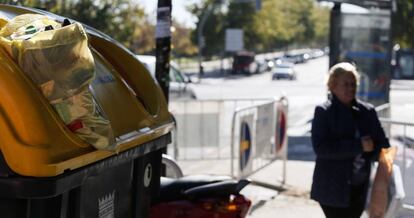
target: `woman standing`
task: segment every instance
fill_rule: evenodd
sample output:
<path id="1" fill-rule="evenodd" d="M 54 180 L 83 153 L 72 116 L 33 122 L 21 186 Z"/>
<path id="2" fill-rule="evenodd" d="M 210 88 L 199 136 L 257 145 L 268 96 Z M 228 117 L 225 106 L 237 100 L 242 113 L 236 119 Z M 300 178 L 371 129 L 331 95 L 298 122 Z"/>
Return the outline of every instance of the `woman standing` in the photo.
<path id="1" fill-rule="evenodd" d="M 330 92 L 330 97 L 325 103 L 316 107 L 314 117 L 312 124 L 312 142 L 314 150 L 316 154 L 316 162 L 313 179 L 311 198 L 319 202 L 323 211 L 327 218 L 359 218 L 364 210 L 365 203 L 369 181 L 371 161 L 377 159 L 380 149 L 389 147 L 389 143 L 380 124 L 374 107 L 367 103 L 355 99 L 357 83 L 359 76 L 354 66 L 348 63 L 340 63 L 333 66 L 328 73 L 330 73 L 327 85 Z"/>

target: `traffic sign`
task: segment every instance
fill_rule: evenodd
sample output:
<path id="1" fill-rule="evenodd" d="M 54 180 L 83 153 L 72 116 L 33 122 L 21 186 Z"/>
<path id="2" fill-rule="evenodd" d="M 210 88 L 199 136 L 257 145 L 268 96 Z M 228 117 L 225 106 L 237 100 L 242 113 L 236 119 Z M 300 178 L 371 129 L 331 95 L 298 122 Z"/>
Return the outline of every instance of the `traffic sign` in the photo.
<path id="1" fill-rule="evenodd" d="M 240 136 L 240 171 L 244 172 L 243 171 L 246 167 L 249 161 L 251 153 L 252 142 L 251 131 L 248 122 L 244 121 L 243 121 L 241 125 Z"/>
<path id="2" fill-rule="evenodd" d="M 240 51 L 244 49 L 243 34 L 243 30 L 241 29 L 226 29 L 225 36 L 225 49 L 226 51 L 235 52 Z"/>
<path id="3" fill-rule="evenodd" d="M 276 153 L 278 153 L 282 150 L 283 146 L 284 145 L 286 140 L 287 124 L 287 120 L 285 111 L 282 105 L 279 105 L 277 109 L 276 117 L 277 115 L 276 128 L 275 141 L 276 149 Z"/>

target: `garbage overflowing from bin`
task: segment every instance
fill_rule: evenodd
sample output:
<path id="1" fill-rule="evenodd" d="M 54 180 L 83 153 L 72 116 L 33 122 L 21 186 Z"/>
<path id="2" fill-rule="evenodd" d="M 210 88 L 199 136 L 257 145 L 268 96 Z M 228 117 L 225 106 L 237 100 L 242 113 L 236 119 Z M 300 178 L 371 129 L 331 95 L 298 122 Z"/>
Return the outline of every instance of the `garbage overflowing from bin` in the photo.
<path id="1" fill-rule="evenodd" d="M 61 24 L 60 24 L 46 16 L 34 14 L 24 14 L 15 17 L 6 24 L 0 31 L 0 41 L 25 74 L 39 87 L 43 94 L 58 114 L 68 128 L 82 139 L 98 149 L 114 149 L 115 143 L 110 122 L 97 112 L 97 106 L 93 99 L 92 95 L 88 88 L 95 76 L 95 71 L 93 55 L 89 49 L 86 32 L 81 24 L 77 23 L 72 24 L 67 19 Z"/>
<path id="2" fill-rule="evenodd" d="M 171 142 L 170 132 L 174 127 L 173 120 L 168 110 L 166 100 L 160 88 L 143 65 L 128 50 L 105 34 L 72 20 L 40 10 L 8 5 L 0 5 L 0 207 L 2 217 L 123 217 L 146 217 L 152 197 L 157 195 L 159 188 L 162 150 Z"/>

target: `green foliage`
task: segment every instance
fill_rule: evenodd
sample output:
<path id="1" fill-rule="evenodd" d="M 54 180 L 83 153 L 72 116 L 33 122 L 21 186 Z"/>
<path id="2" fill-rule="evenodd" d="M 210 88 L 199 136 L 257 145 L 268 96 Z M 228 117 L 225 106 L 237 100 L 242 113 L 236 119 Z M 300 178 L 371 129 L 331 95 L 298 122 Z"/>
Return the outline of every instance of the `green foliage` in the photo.
<path id="1" fill-rule="evenodd" d="M 98 1 L 90 0 L 73 0 L 71 1 L 66 1 L 64 5 L 60 8 L 51 9 L 53 12 L 75 19 L 104 32 L 122 43 L 136 53 L 143 53 L 153 50 L 155 46 L 153 30 L 153 26 L 146 20 L 144 11 L 138 4 L 134 4 L 127 0 L 102 0 Z"/>
<path id="2" fill-rule="evenodd" d="M 397 0 L 397 13 L 394 14 L 393 19 L 393 24 L 394 32 L 393 36 L 395 41 L 400 44 L 404 48 L 414 48 L 414 2 L 411 0 Z"/>
<path id="3" fill-rule="evenodd" d="M 132 3 L 130 0 L 59 0 L 55 1 L 37 0 L 13 0 L 5 1 L 3 0 L 3 3 L 20 5 L 30 7 L 40 8 L 78 21 L 95 28 L 107 34 L 123 44 L 134 52 L 137 53 L 145 53 L 154 51 L 155 47 L 154 30 L 154 25 L 150 23 L 146 17 L 143 9 L 137 4 Z"/>
<path id="4" fill-rule="evenodd" d="M 328 40 L 329 26 L 330 18 L 329 16 L 330 12 L 329 8 L 323 7 L 315 7 L 312 14 L 312 18 L 315 25 L 314 28 L 315 35 L 314 36 L 314 43 L 317 45 L 321 45 L 326 44 Z"/>
<path id="5" fill-rule="evenodd" d="M 195 55 L 198 51 L 196 46 L 191 42 L 191 37 L 190 39 L 191 33 L 191 29 L 186 28 L 182 26 L 182 25 L 178 23 L 173 21 L 174 31 L 172 31 L 172 53 L 176 56 L 178 57 L 189 56 Z"/>
<path id="6" fill-rule="evenodd" d="M 101 31 L 107 34 L 127 47 L 133 52 L 138 54 L 151 53 L 155 53 L 155 28 L 154 24 L 150 22 L 140 5 L 129 0 L 58 0 L 54 1 L 40 0 L 0 0 L 1 3 L 10 4 L 15 4 L 30 7 L 40 8 L 63 16 L 68 17 L 83 23 Z M 182 56 L 194 55 L 198 50 L 191 41 L 190 38 L 191 31 L 178 23 L 173 21 L 175 30 L 172 34 L 172 50 L 175 55 Z"/>
<path id="7" fill-rule="evenodd" d="M 256 45 L 255 41 L 256 42 L 260 41 L 259 37 L 256 33 L 255 29 L 255 22 L 254 18 L 256 14 L 255 8 L 253 4 L 236 3 L 234 1 L 229 4 L 228 8 L 228 12 L 225 17 L 226 22 L 224 26 L 226 28 L 238 28 L 243 29 L 245 40 L 244 38 L 245 48 L 251 50 L 255 49 Z M 223 47 L 224 42 L 221 46 Z"/>
<path id="8" fill-rule="evenodd" d="M 193 5 L 189 10 L 201 20 L 205 13 L 211 13 L 206 21 L 204 25 L 203 34 L 205 37 L 205 44 L 207 45 L 203 50 L 203 54 L 209 56 L 216 54 L 221 52 L 224 44 L 224 33 L 225 17 L 223 11 L 218 7 L 213 8 L 212 12 L 208 12 L 207 8 L 208 4 L 213 4 L 213 1 L 206 1 L 203 5 L 199 6 L 200 5 Z M 196 29 L 193 30 L 191 34 L 191 42 L 198 46 L 198 35 L 199 25 L 197 25 Z"/>
<path id="9" fill-rule="evenodd" d="M 329 10 L 319 7 L 311 0 L 302 0 L 298 1 L 282 0 L 274 1 L 268 0 L 263 2 L 263 9 L 257 13 L 255 17 L 255 26 L 256 34 L 258 34 L 262 45 L 260 47 L 266 48 L 270 51 L 293 43 L 300 44 L 307 44 L 311 43 L 316 44 L 322 44 L 326 43 L 328 28 L 328 20 Z"/>
<path id="10" fill-rule="evenodd" d="M 205 55 L 216 54 L 222 52 L 224 45 L 224 33 L 226 28 L 240 28 L 244 30 L 244 43 L 246 49 L 258 52 L 266 52 L 275 50 L 293 44 L 309 44 L 317 46 L 327 45 L 329 21 L 329 9 L 321 7 L 313 0 L 262 0 L 262 9 L 256 12 L 254 1 L 241 3 L 234 0 L 231 0 L 227 6 L 227 10 L 217 7 L 209 17 L 204 28 L 204 34 L 207 46 L 204 52 Z M 200 19 L 208 4 L 212 4 L 212 0 L 206 0 L 200 8 L 195 7 L 192 11 Z M 193 42 L 197 43 L 197 29 L 193 33 Z"/>

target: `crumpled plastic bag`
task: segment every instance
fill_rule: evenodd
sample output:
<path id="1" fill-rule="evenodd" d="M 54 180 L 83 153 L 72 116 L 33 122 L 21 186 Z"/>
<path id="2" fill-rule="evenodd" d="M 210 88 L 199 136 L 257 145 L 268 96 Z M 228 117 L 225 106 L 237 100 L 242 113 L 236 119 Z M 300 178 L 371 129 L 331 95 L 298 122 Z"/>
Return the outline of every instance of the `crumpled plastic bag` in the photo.
<path id="1" fill-rule="evenodd" d="M 369 208 L 369 218 L 382 218 L 385 216 L 386 210 L 388 206 L 388 193 L 389 195 L 388 189 L 390 180 L 392 173 L 393 163 L 397 151 L 397 147 L 392 147 L 388 148 L 383 148 L 380 153 L 377 170 L 372 187 L 370 203 Z"/>
<path id="2" fill-rule="evenodd" d="M 0 36 L 7 37 L 12 40 L 19 39 L 25 39 L 30 38 L 36 33 L 44 30 L 44 27 L 51 26 L 55 29 L 60 28 L 61 24 L 53 20 L 48 18 L 47 16 L 35 14 L 23 14 L 16 17 L 8 22 L 0 31 Z"/>
<path id="3" fill-rule="evenodd" d="M 110 122 L 106 119 L 96 110 L 97 106 L 88 88 L 95 76 L 95 68 L 93 56 L 88 46 L 88 42 L 86 33 L 83 27 L 79 23 L 75 23 L 64 26 L 42 15 L 28 14 L 24 14 L 16 17 L 8 22 L 0 31 L 0 42 L 6 49 L 21 68 L 41 90 L 44 95 L 49 101 L 68 128 L 83 140 L 92 145 L 98 149 L 114 149 L 115 141 Z"/>
<path id="4" fill-rule="evenodd" d="M 0 14 L 0 28 L 3 28 L 9 21 L 10 20 L 6 17 Z"/>

